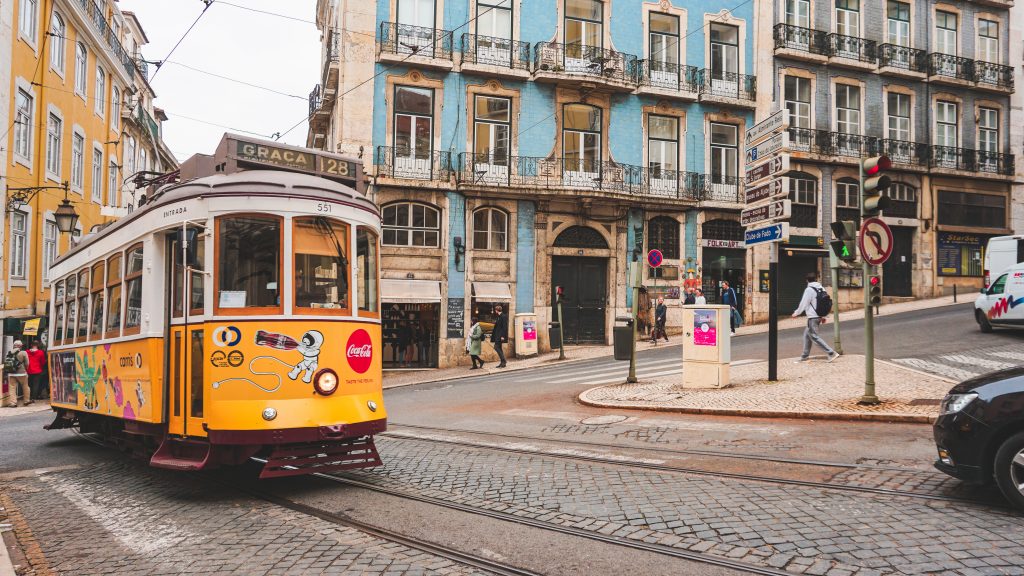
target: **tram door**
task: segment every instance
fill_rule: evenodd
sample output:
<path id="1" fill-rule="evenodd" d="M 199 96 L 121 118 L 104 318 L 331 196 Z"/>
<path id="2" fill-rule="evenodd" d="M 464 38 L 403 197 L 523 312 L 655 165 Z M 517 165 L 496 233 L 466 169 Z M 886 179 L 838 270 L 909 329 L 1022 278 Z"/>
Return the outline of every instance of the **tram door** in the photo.
<path id="1" fill-rule="evenodd" d="M 170 384 L 169 433 L 187 436 L 207 436 L 203 426 L 206 389 L 204 375 L 205 346 L 203 297 L 204 291 L 202 267 L 204 242 L 202 236 L 197 234 L 189 241 L 196 244 L 195 257 L 190 256 L 190 272 L 186 289 L 185 268 L 182 264 L 182 250 L 177 235 L 172 235 L 167 244 L 171 256 L 167 290 L 171 304 L 169 312 L 170 319 L 167 343 L 168 372 L 166 376 Z"/>

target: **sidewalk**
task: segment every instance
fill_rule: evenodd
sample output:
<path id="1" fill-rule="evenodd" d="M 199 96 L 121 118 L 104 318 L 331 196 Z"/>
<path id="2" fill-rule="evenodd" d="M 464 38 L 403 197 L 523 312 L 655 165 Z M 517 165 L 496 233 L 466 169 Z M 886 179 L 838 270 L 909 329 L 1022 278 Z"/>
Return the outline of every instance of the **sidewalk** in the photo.
<path id="1" fill-rule="evenodd" d="M 16 408 L 0 407 L 0 419 L 8 417 L 45 411 L 49 411 L 51 408 L 48 400 L 36 400 L 31 406 L 24 406 L 20 405 Z"/>
<path id="2" fill-rule="evenodd" d="M 596 407 L 755 417 L 931 423 L 937 417 L 940 401 L 955 382 L 878 360 L 875 364 L 876 394 L 883 402 L 873 406 L 862 406 L 857 403 L 864 391 L 864 356 L 848 354 L 828 363 L 823 356 L 812 357 L 809 362 L 795 363 L 793 358 L 778 361 L 778 382 L 767 382 L 767 361 L 735 364 L 730 367 L 730 386 L 722 389 L 683 389 L 681 373 L 634 384 L 614 384 L 589 389 L 578 396 L 582 404 Z"/>

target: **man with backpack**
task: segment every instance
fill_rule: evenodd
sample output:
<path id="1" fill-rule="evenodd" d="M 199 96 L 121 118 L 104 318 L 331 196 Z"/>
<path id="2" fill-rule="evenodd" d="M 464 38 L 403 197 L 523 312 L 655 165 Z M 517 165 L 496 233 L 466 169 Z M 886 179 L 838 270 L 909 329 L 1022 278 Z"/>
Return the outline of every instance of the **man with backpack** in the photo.
<path id="1" fill-rule="evenodd" d="M 803 362 L 809 359 L 812 341 L 826 351 L 828 355 L 827 361 L 831 362 L 840 355 L 829 346 L 818 334 L 818 326 L 826 321 L 827 316 L 832 310 L 832 299 L 817 280 L 817 273 L 809 272 L 806 276 L 807 285 L 799 306 L 792 316 L 797 317 L 806 312 L 807 324 L 803 336 L 803 349 L 802 356 L 795 362 Z"/>
<path id="2" fill-rule="evenodd" d="M 33 403 L 30 387 L 28 381 L 27 366 L 28 368 L 29 360 L 27 353 L 22 349 L 23 343 L 19 340 L 15 340 L 13 344 L 13 348 L 4 359 L 4 370 L 9 378 L 9 385 L 13 388 L 10 397 L 14 400 L 14 404 L 8 404 L 7 407 L 17 407 L 17 392 L 20 387 L 24 404 L 25 407 Z"/>

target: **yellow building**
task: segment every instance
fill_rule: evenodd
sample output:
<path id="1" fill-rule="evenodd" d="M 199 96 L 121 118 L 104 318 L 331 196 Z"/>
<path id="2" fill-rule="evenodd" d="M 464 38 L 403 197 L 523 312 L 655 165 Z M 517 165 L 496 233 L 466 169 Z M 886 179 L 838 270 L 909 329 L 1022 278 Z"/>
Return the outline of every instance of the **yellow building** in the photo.
<path id="1" fill-rule="evenodd" d="M 145 64 L 137 52 L 146 38 L 133 14 L 121 12 L 114 0 L 15 0 L 10 55 L 10 129 L 6 136 L 6 200 L 3 239 L 0 314 L 4 319 L 4 335 L 33 337 L 32 323 L 23 321 L 40 317 L 46 326 L 50 264 L 83 234 L 125 213 L 134 201 L 133 177 L 140 171 L 174 170 L 178 166 L 160 138 L 161 128 L 152 111 L 153 93 L 147 82 Z M 77 230 L 71 234 L 59 234 L 53 214 L 67 194 L 79 217 Z"/>

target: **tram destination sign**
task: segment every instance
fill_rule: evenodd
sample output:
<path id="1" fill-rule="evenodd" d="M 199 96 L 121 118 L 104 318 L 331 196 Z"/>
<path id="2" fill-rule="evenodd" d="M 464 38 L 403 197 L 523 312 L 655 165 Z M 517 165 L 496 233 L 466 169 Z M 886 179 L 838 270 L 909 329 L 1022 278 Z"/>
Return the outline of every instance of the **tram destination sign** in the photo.
<path id="1" fill-rule="evenodd" d="M 741 225 L 746 227 L 767 221 L 785 218 L 789 218 L 791 214 L 791 201 L 788 199 L 781 199 L 757 206 L 745 209 L 741 213 Z"/>
<path id="2" fill-rule="evenodd" d="M 240 169 L 265 168 L 275 168 L 311 174 L 338 181 L 360 189 L 361 170 L 356 161 L 334 154 L 303 148 L 285 145 L 274 142 L 240 137 L 233 135 L 225 135 L 215 155 L 218 163 L 231 159 Z"/>
<path id="3" fill-rule="evenodd" d="M 756 124 L 746 131 L 746 144 L 751 145 L 770 135 L 786 130 L 789 126 L 789 121 L 788 110 L 783 109 L 774 113 L 760 122 Z"/>
<path id="4" fill-rule="evenodd" d="M 788 132 L 781 132 L 753 146 L 747 148 L 746 153 L 746 162 L 749 164 L 768 157 L 779 152 L 787 150 L 789 143 L 789 136 Z"/>
<path id="5" fill-rule="evenodd" d="M 780 196 L 786 196 L 789 192 L 789 178 L 785 177 L 775 178 L 763 184 L 745 188 L 745 202 L 748 204 L 753 204 L 763 200 Z"/>
<path id="6" fill-rule="evenodd" d="M 788 153 L 781 153 L 766 161 L 747 169 L 746 172 L 746 181 L 748 185 L 753 184 L 770 176 L 782 174 L 789 171 L 790 167 L 790 158 Z"/>

